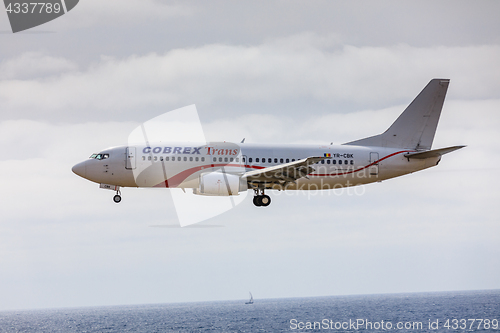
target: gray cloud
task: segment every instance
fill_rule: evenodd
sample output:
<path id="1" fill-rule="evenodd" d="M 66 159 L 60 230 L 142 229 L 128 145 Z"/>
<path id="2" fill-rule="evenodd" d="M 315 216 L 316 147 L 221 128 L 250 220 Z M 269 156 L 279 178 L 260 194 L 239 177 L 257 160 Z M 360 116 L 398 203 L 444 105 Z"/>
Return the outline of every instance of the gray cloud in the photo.
<path id="1" fill-rule="evenodd" d="M 468 1 L 398 1 L 384 1 L 375 3 L 371 1 L 337 2 L 322 0 L 307 3 L 299 0 L 289 1 L 234 1 L 220 0 L 207 2 L 195 0 L 185 1 L 103 1 L 89 0 L 78 4 L 77 10 L 34 30 L 56 32 L 52 34 L 37 35 L 23 34 L 21 38 L 2 34 L 2 42 L 10 45 L 0 50 L 0 58 L 15 56 L 24 52 L 52 50 L 57 57 L 62 56 L 73 60 L 84 66 L 95 61 L 103 54 L 115 57 L 126 57 L 132 54 L 145 54 L 151 52 L 163 53 L 171 49 L 198 47 L 209 44 L 242 45 L 258 45 L 268 39 L 282 38 L 307 32 L 323 35 L 334 34 L 345 44 L 356 46 L 387 46 L 406 44 L 417 47 L 453 46 L 498 44 L 500 37 L 493 32 L 500 30 L 496 14 L 500 9 L 500 4 L 496 1 L 488 0 L 475 3 Z M 0 18 L 0 29 L 10 31 L 6 15 Z"/>
<path id="2" fill-rule="evenodd" d="M 77 65 L 66 59 L 58 57 L 54 57 L 35 52 L 28 52 L 16 57 L 0 62 L 0 80 L 22 80 L 39 79 L 45 77 L 56 75 L 62 72 L 72 72 L 77 70 Z"/>
<path id="3" fill-rule="evenodd" d="M 232 46 L 215 44 L 191 49 L 178 49 L 162 54 L 153 53 L 121 59 L 106 57 L 84 70 L 75 71 L 76 66 L 68 60 L 48 56 L 25 54 L 20 58 L 4 60 L 1 66 L 9 68 L 0 84 L 0 104 L 4 119 L 32 118 L 53 121 L 107 121 L 115 119 L 141 121 L 169 110 L 196 103 L 203 119 L 208 112 L 211 117 L 222 117 L 235 114 L 255 113 L 280 115 L 293 114 L 299 117 L 307 111 L 316 110 L 321 113 L 343 112 L 410 102 L 430 79 L 436 77 L 451 78 L 450 98 L 498 98 L 500 67 L 490 65 L 500 56 L 499 46 L 484 46 L 416 48 L 405 45 L 389 47 L 359 47 L 336 44 L 335 38 L 305 34 L 268 42 L 255 46 Z M 14 79 L 17 70 L 20 78 L 30 74 L 35 78 Z"/>

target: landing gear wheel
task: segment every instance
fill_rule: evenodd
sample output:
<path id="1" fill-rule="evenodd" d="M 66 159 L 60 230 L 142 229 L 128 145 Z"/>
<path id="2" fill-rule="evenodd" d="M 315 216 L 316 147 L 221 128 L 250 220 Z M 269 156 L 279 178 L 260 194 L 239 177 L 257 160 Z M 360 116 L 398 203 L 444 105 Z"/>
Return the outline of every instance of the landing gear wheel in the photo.
<path id="1" fill-rule="evenodd" d="M 261 206 L 262 206 L 266 207 L 270 205 L 271 201 L 271 198 L 267 195 L 262 195 L 261 197 L 260 195 L 260 200 Z"/>
<path id="2" fill-rule="evenodd" d="M 264 194 L 264 189 L 254 188 L 255 196 L 254 194 L 253 202 L 255 206 L 262 207 L 260 206 L 265 207 L 269 206 L 271 202 L 271 198 L 267 195 Z"/>
<path id="3" fill-rule="evenodd" d="M 113 201 L 116 203 L 120 203 L 121 201 L 121 196 L 117 194 L 117 196 L 116 194 L 113 198 Z"/>

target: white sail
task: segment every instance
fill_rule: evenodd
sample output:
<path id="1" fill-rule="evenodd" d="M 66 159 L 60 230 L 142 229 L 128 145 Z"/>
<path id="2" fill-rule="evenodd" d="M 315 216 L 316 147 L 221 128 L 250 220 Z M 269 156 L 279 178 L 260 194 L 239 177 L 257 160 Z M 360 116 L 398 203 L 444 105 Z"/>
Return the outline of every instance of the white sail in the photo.
<path id="1" fill-rule="evenodd" d="M 253 294 L 252 296 L 251 292 L 249 292 L 250 296 L 250 300 L 244 304 L 253 304 L 254 300 L 253 302 Z"/>

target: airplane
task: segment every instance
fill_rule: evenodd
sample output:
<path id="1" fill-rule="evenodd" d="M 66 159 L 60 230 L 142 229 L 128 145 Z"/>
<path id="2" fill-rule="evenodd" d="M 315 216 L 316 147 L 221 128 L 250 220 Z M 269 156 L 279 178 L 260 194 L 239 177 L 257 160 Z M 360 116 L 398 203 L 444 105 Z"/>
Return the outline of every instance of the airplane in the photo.
<path id="1" fill-rule="evenodd" d="M 450 79 L 432 79 L 389 128 L 381 134 L 338 145 L 257 144 L 245 143 L 215 142 L 149 142 L 109 148 L 93 154 L 86 160 L 73 166 L 72 171 L 79 176 L 99 184 L 101 188 L 117 191 L 112 200 L 118 204 L 121 200 L 121 187 L 170 188 L 193 189 L 193 194 L 211 196 L 235 196 L 250 189 L 254 191 L 253 205 L 266 208 L 272 201 L 265 191 L 326 190 L 377 182 L 437 166 L 443 155 L 466 146 L 462 145 L 436 149 L 431 149 Z"/>

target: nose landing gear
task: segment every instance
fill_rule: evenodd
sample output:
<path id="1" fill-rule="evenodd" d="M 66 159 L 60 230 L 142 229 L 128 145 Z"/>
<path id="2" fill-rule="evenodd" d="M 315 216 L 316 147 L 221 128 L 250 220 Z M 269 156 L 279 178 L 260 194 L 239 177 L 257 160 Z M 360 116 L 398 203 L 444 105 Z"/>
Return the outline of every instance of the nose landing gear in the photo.
<path id="1" fill-rule="evenodd" d="M 264 194 L 264 190 L 262 189 L 256 189 L 254 190 L 255 194 L 253 201 L 254 205 L 260 207 L 265 207 L 269 206 L 271 202 L 271 198 L 267 195 Z M 259 193 L 260 191 L 260 195 Z"/>
<path id="2" fill-rule="evenodd" d="M 120 203 L 121 201 L 121 197 L 120 186 L 114 185 L 105 184 L 101 183 L 99 187 L 102 189 L 112 190 L 116 191 L 116 195 L 113 197 L 113 201 L 116 203 Z"/>

